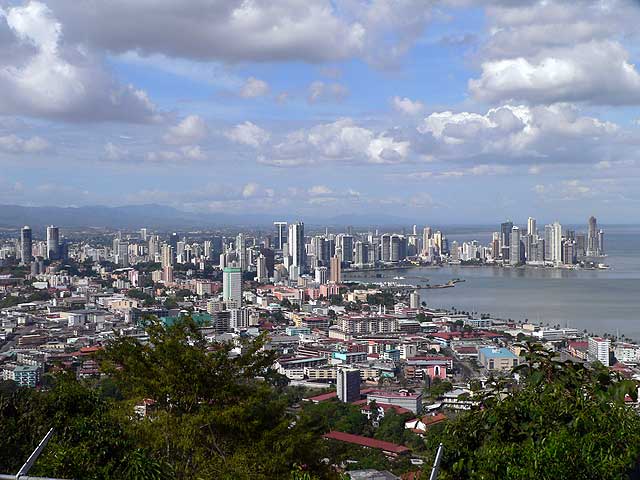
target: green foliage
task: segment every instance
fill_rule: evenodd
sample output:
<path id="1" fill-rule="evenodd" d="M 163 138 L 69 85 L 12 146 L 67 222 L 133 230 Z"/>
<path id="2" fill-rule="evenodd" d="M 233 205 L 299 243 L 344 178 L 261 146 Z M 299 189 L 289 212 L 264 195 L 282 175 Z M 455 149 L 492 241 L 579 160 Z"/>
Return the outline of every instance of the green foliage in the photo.
<path id="1" fill-rule="evenodd" d="M 271 370 L 274 358 L 272 352 L 262 350 L 264 339 L 244 345 L 242 355 L 232 357 L 230 344 L 208 345 L 192 320 L 187 318 L 166 328 L 156 321 L 148 323 L 150 344 L 142 344 L 129 337 L 118 338 L 97 358 L 106 376 L 91 385 L 80 382 L 71 373 L 55 376 L 52 388 L 46 391 L 16 388 L 13 384 L 0 384 L 0 471 L 16 471 L 48 429 L 54 427 L 55 434 L 34 468 L 33 474 L 65 478 L 204 479 L 257 479 L 288 478 L 295 463 L 304 464 L 310 475 L 320 478 L 331 478 L 330 470 L 319 462 L 319 437 L 295 426 L 294 418 L 287 412 L 291 401 L 299 400 L 301 392 L 283 390 L 281 376 Z M 155 401 L 146 418 L 140 418 L 133 413 L 133 406 L 145 398 Z"/>
<path id="2" fill-rule="evenodd" d="M 539 345 L 526 344 L 526 362 L 518 371 L 524 378 L 521 386 L 495 381 L 493 390 L 484 398 L 484 408 L 464 415 L 447 424 L 442 435 L 431 440 L 430 447 L 434 452 L 438 441 L 442 441 L 445 447 L 441 479 L 556 479 L 560 478 L 583 479 L 625 479 L 637 463 L 640 455 L 640 417 L 623 403 L 625 393 L 633 391 L 636 384 L 615 377 L 602 367 L 590 369 L 580 364 L 558 362 L 554 355 L 543 350 Z"/>

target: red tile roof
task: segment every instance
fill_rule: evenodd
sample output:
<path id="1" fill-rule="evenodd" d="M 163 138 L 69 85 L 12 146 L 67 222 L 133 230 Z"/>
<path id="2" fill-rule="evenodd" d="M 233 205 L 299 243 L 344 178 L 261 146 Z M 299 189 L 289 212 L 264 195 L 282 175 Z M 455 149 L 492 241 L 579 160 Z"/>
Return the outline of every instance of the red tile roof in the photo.
<path id="1" fill-rule="evenodd" d="M 324 437 L 322 438 L 335 440 L 381 450 L 397 454 L 402 454 L 411 450 L 407 447 L 389 442 L 374 439 L 367 437 L 336 431 L 332 431 L 322 436 Z"/>

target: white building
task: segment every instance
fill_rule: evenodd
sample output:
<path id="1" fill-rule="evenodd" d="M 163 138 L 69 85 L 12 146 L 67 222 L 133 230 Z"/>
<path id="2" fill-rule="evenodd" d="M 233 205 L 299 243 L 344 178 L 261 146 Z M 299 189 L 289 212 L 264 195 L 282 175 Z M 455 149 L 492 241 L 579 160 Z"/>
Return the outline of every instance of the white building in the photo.
<path id="1" fill-rule="evenodd" d="M 242 272 L 240 268 L 226 267 L 223 271 L 223 300 L 226 302 L 233 301 L 237 307 L 242 306 Z"/>
<path id="2" fill-rule="evenodd" d="M 611 343 L 609 339 L 605 339 L 601 337 L 589 337 L 588 342 L 588 357 L 589 361 L 598 361 L 605 366 L 610 366 L 609 358 L 610 344 Z"/>

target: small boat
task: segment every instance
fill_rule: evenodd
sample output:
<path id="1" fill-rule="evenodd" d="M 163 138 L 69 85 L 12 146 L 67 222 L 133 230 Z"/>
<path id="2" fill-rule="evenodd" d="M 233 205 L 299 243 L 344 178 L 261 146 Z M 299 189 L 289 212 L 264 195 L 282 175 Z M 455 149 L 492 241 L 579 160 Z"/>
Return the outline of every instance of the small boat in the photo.
<path id="1" fill-rule="evenodd" d="M 400 276 L 396 276 L 392 279 L 397 280 L 403 280 L 406 278 L 404 277 Z"/>

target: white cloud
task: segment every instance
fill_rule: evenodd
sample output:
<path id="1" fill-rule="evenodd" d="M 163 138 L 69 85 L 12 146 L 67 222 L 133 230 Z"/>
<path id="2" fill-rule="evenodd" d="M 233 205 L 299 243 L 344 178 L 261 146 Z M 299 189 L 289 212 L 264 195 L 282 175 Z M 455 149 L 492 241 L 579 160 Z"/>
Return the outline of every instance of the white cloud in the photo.
<path id="1" fill-rule="evenodd" d="M 407 97 L 402 98 L 396 95 L 392 100 L 392 102 L 394 109 L 401 113 L 408 115 L 417 115 L 421 113 L 424 109 L 424 104 L 419 101 L 413 101 Z"/>
<path id="2" fill-rule="evenodd" d="M 22 6 L 14 6 L 0 13 L 0 29 L 10 39 L 0 45 L 0 58 L 4 58 L 4 65 L 0 72 L 0 114 L 13 114 L 57 118 L 74 121 L 120 121 L 147 122 L 156 120 L 159 114 L 145 92 L 130 85 L 122 85 L 104 69 L 101 61 L 83 46 L 63 43 L 63 26 L 53 15 L 48 6 L 34 0 Z"/>
<path id="3" fill-rule="evenodd" d="M 534 103 L 575 102 L 585 102 L 597 104 L 640 104 L 640 75 L 634 65 L 630 63 L 627 53 L 618 43 L 608 42 L 592 42 L 568 49 L 556 50 L 531 59 L 517 58 L 486 62 L 482 64 L 481 78 L 469 80 L 469 88 L 472 94 L 481 101 L 496 102 L 506 99 L 526 100 Z"/>
<path id="4" fill-rule="evenodd" d="M 204 139 L 208 133 L 208 127 L 205 121 L 198 115 L 189 115 L 176 125 L 170 128 L 163 138 L 166 143 L 176 145 L 194 144 Z"/>
<path id="5" fill-rule="evenodd" d="M 11 135 L 0 136 L 0 150 L 11 153 L 21 154 L 36 153 L 40 153 L 49 150 L 51 146 L 48 141 L 40 137 L 36 136 L 28 138 L 21 138 L 14 134 L 9 134 Z"/>
<path id="6" fill-rule="evenodd" d="M 260 97 L 266 95 L 269 91 L 269 85 L 264 81 L 253 77 L 249 77 L 246 81 L 242 87 L 240 91 L 240 96 L 244 98 L 253 98 Z"/>
<path id="7" fill-rule="evenodd" d="M 249 121 L 245 122 L 237 125 L 225 132 L 225 136 L 229 139 L 234 142 L 251 146 L 256 148 L 265 143 L 270 139 L 270 133 Z"/>
<path id="8" fill-rule="evenodd" d="M 637 25 L 640 21 L 640 11 L 635 3 L 627 0 L 587 0 L 576 2 L 547 0 L 527 2 L 499 2 L 486 8 L 491 33 L 479 54 L 482 59 L 480 77 L 469 80 L 469 89 L 475 98 L 484 102 L 499 103 L 506 101 L 516 101 L 534 104 L 547 104 L 557 102 L 579 102 L 600 105 L 640 104 L 640 74 L 631 59 L 624 42 L 632 44 L 638 37 Z"/>
<path id="9" fill-rule="evenodd" d="M 121 146 L 108 142 L 104 147 L 105 156 L 107 160 L 117 162 L 121 161 L 129 156 L 129 151 L 125 148 Z"/>
<path id="10" fill-rule="evenodd" d="M 417 130 L 428 139 L 426 146 L 432 154 L 439 158 L 468 159 L 481 156 L 491 156 L 500 161 L 521 158 L 539 164 L 545 162 L 595 162 L 599 155 L 614 143 L 623 148 L 626 141 L 617 124 L 582 115 L 576 108 L 563 103 L 550 106 L 529 107 L 524 105 L 507 105 L 489 110 L 486 114 L 467 112 L 454 113 L 449 111 L 432 113 L 418 125 Z"/>
<path id="11" fill-rule="evenodd" d="M 296 130 L 285 135 L 283 140 L 274 142 L 264 148 L 258 157 L 258 163 L 280 167 L 294 167 L 329 161 L 357 163 L 386 164 L 402 163 L 408 160 L 410 152 L 410 141 L 397 139 L 389 133 L 383 132 L 378 133 L 370 129 L 359 126 L 350 118 L 343 118 L 333 122 L 314 126 L 308 129 Z"/>
<path id="12" fill-rule="evenodd" d="M 334 193 L 331 189 L 325 185 L 316 185 L 311 187 L 308 191 L 309 195 L 314 196 L 321 196 L 330 195 Z"/>
<path id="13" fill-rule="evenodd" d="M 308 92 L 308 100 L 310 103 L 325 102 L 339 102 L 343 100 L 348 96 L 349 92 L 347 87 L 338 83 L 327 83 L 320 81 L 314 81 L 309 85 Z"/>

